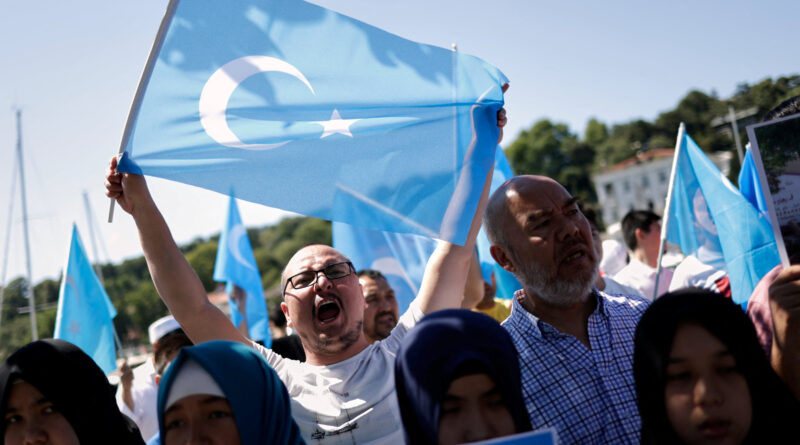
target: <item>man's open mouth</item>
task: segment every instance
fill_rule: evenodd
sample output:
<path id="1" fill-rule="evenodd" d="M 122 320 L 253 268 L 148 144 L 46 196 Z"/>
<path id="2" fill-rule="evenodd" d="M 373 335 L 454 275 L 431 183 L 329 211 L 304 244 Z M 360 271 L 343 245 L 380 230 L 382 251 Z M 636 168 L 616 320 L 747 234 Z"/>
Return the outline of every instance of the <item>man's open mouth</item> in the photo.
<path id="1" fill-rule="evenodd" d="M 323 298 L 318 296 L 315 308 L 316 310 L 316 319 L 321 323 L 329 323 L 337 318 L 341 311 L 341 307 L 338 298 L 328 297 Z"/>

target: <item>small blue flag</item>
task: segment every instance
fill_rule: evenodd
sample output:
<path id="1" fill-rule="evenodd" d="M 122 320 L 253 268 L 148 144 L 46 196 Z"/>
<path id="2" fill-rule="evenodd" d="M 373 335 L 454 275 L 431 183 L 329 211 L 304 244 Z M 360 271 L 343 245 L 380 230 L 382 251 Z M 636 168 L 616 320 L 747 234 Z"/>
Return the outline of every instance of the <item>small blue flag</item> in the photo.
<path id="1" fill-rule="evenodd" d="M 685 132 L 678 150 L 671 204 L 668 219 L 667 240 L 680 246 L 685 255 L 696 254 L 701 250 L 719 254 L 724 258 L 730 282 L 733 301 L 740 304 L 747 302 L 755 286 L 764 275 L 780 262 L 772 228 L 766 216 L 753 207 L 719 170 Z"/>
<path id="2" fill-rule="evenodd" d="M 228 295 L 232 321 L 238 328 L 244 318 L 236 301 L 230 297 L 234 291 L 234 286 L 241 288 L 245 293 L 245 314 L 250 338 L 257 341 L 263 341 L 268 348 L 272 342 L 269 331 L 267 307 L 263 293 L 262 282 L 247 233 L 241 219 L 235 200 L 231 195 L 227 213 L 225 226 L 220 235 L 213 279 L 220 282 L 227 282 L 226 289 Z"/>
<path id="3" fill-rule="evenodd" d="M 758 172 L 750 150 L 748 145 L 740 171 L 738 180 L 739 184 L 739 188 L 743 196 L 756 208 L 767 217 L 769 217 L 768 207 L 760 184 Z"/>
<path id="4" fill-rule="evenodd" d="M 236 189 L 237 198 L 312 216 L 380 230 L 418 234 L 464 245 L 471 221 L 461 216 L 475 212 L 486 174 L 490 171 L 498 135 L 496 114 L 503 104 L 502 84 L 508 81 L 500 71 L 479 59 L 458 52 L 412 42 L 350 18 L 299 0 L 171 1 L 140 84 L 124 134 L 119 170 L 161 177 L 225 193 Z"/>
<path id="5" fill-rule="evenodd" d="M 482 225 L 477 240 L 478 253 L 483 275 L 485 281 L 491 283 L 491 276 L 494 272 L 497 287 L 495 297 L 505 299 L 511 299 L 516 291 L 523 287 L 514 276 L 496 263 L 490 252 L 490 243 Z M 495 166 L 489 192 L 493 194 L 495 190 L 514 175 L 510 165 L 506 157 L 502 148 L 498 147 L 495 156 Z"/>
<path id="6" fill-rule="evenodd" d="M 400 313 L 404 313 L 419 291 L 427 262 L 436 247 L 436 240 L 416 235 L 377 231 L 334 222 L 332 229 L 333 243 L 335 248 L 350 258 L 357 270 L 372 269 L 380 271 L 394 291 Z"/>
<path id="7" fill-rule="evenodd" d="M 94 270 L 86 253 L 75 225 L 73 223 L 71 242 L 66 266 L 61 281 L 54 334 L 54 338 L 64 340 L 74 344 L 94 359 L 98 365 L 107 375 L 116 369 L 116 358 L 113 319 L 117 313 Z"/>

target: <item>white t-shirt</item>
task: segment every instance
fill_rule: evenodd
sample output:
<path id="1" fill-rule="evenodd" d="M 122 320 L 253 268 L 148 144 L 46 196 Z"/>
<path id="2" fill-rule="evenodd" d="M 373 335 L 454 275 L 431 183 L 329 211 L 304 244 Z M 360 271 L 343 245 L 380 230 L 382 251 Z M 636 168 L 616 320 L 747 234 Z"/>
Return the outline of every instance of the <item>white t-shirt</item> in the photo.
<path id="1" fill-rule="evenodd" d="M 731 296 L 729 280 L 725 266 L 724 259 L 721 258 L 709 263 L 703 262 L 694 255 L 688 255 L 676 268 L 669 290 L 672 291 L 688 287 L 695 287 L 712 290 L 723 294 L 729 297 Z"/>
<path id="2" fill-rule="evenodd" d="M 653 301 L 656 272 L 655 269 L 631 256 L 629 264 L 612 277 L 620 284 L 631 287 L 637 290 L 647 299 Z M 673 270 L 668 268 L 662 268 L 659 280 L 658 293 L 659 296 L 667 292 L 673 275 Z"/>
<path id="3" fill-rule="evenodd" d="M 402 339 L 406 334 L 424 315 L 413 301 L 408 310 L 401 317 L 388 338 L 374 343 L 353 357 L 331 365 L 317 366 L 284 358 L 257 344 L 253 345 L 275 370 L 285 385 L 292 400 L 292 414 L 299 427 L 304 440 L 309 444 L 404 444 L 403 426 L 395 391 L 394 370 L 394 360 Z"/>
<path id="4" fill-rule="evenodd" d="M 636 289 L 632 287 L 623 285 L 616 281 L 612 278 L 608 276 L 602 276 L 603 280 L 605 284 L 605 288 L 603 290 L 606 294 L 613 295 L 617 295 L 636 296 L 643 297 L 643 295 Z"/>
<path id="5" fill-rule="evenodd" d="M 133 369 L 133 374 L 134 378 L 132 383 L 131 394 L 134 405 L 134 411 L 130 410 L 123 400 L 122 395 L 122 384 L 120 383 L 117 389 L 116 396 L 117 404 L 121 412 L 131 418 L 137 425 L 144 440 L 148 439 L 158 432 L 157 401 L 158 390 L 155 380 L 156 371 L 155 370 L 152 355 L 143 364 Z"/>

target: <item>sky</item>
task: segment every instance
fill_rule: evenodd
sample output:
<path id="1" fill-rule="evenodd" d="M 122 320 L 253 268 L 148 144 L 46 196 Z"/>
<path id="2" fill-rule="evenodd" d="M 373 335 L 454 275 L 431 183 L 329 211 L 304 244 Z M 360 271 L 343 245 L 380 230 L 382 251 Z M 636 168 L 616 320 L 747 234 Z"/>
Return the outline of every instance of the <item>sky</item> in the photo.
<path id="1" fill-rule="evenodd" d="M 791 31 L 800 12 L 800 1 L 774 1 L 572 2 L 521 0 L 404 0 L 314 0 L 318 4 L 412 40 L 448 48 L 455 42 L 459 51 L 477 56 L 500 68 L 511 81 L 505 100 L 509 120 L 503 145 L 509 144 L 522 131 L 543 117 L 566 124 L 579 133 L 593 116 L 610 125 L 640 118 L 649 120 L 674 107 L 689 90 L 714 91 L 723 99 L 733 94 L 737 85 L 800 72 L 795 62 L 798 51 Z M 0 15 L 0 216 L 0 249 L 5 249 L 7 228 L 11 227 L 6 280 L 26 274 L 19 186 L 10 203 L 17 141 L 15 109 L 21 108 L 26 187 L 33 279 L 57 278 L 65 264 L 72 222 L 76 223 L 93 258 L 83 194 L 87 192 L 97 236 L 103 240 L 98 251 L 99 260 L 117 262 L 142 254 L 133 220 L 118 208 L 112 225 L 105 222 L 110 201 L 104 196 L 103 177 L 109 158 L 117 153 L 129 109 L 154 38 L 168 2 L 164 0 L 117 2 L 102 0 L 15 2 L 4 0 L 4 13 Z M 223 225 L 226 197 L 215 193 L 150 177 L 148 185 L 179 244 L 217 233 Z M 245 226 L 265 226 L 289 214 L 258 205 L 239 202 Z"/>

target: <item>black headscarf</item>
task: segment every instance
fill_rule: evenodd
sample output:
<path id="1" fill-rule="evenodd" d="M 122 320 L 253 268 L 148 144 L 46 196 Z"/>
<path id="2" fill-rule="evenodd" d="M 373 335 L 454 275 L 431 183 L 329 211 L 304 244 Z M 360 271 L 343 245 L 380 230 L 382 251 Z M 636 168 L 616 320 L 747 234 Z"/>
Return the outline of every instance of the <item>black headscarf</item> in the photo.
<path id="1" fill-rule="evenodd" d="M 0 412 L 5 412 L 8 398 L 15 380 L 22 380 L 32 385 L 56 406 L 70 424 L 82 445 L 120 444 L 125 445 L 143 445 L 144 442 L 134 422 L 120 413 L 115 398 L 115 392 L 103 372 L 90 357 L 73 344 L 60 340 L 49 339 L 33 342 L 19 349 L 6 359 L 0 368 Z M 5 435 L 4 426 L 0 422 L 0 438 Z"/>
<path id="2" fill-rule="evenodd" d="M 436 311 L 424 318 L 406 335 L 395 362 L 395 377 L 398 399 L 406 436 L 406 442 L 416 444 L 433 444 L 438 442 L 438 427 L 442 402 L 452 380 L 457 377 L 479 372 L 486 372 L 497 386 L 514 421 L 517 433 L 531 430 L 529 418 L 521 393 L 519 368 L 516 350 L 509 335 L 495 320 L 481 313 L 458 309 Z"/>
<path id="3" fill-rule="evenodd" d="M 638 325 L 635 338 L 634 373 L 640 414 L 642 419 L 642 444 L 672 444 L 681 442 L 667 417 L 665 401 L 666 370 L 676 330 L 685 323 L 699 324 L 722 343 L 732 354 L 738 368 L 746 380 L 751 398 L 753 416 L 750 431 L 744 443 L 778 443 L 795 429 L 794 424 L 800 417 L 800 406 L 787 387 L 773 371 L 758 342 L 754 327 L 745 313 L 729 299 L 719 294 L 704 289 L 685 289 L 660 296 L 643 314 Z"/>

